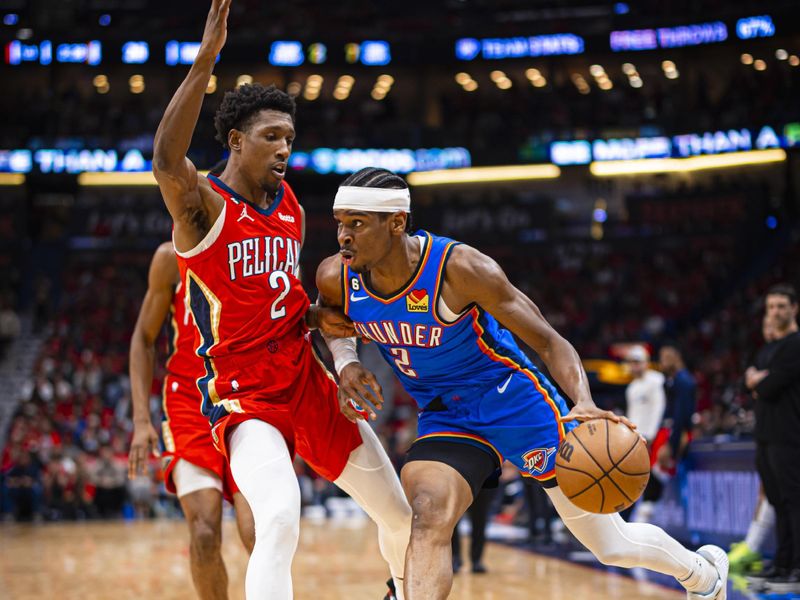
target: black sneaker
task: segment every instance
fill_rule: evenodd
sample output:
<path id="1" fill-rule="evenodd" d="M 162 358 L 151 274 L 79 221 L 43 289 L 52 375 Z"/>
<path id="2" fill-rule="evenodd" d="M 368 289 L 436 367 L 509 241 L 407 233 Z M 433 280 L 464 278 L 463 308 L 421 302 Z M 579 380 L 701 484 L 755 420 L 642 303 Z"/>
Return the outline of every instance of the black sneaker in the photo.
<path id="1" fill-rule="evenodd" d="M 487 568 L 482 564 L 484 563 L 477 562 L 479 563 L 474 563 L 472 566 L 472 573 L 477 574 L 483 574 L 487 573 Z"/>
<path id="2" fill-rule="evenodd" d="M 794 568 L 785 575 L 766 580 L 765 587 L 767 591 L 781 594 L 800 593 L 800 568 Z"/>
<path id="3" fill-rule="evenodd" d="M 789 570 L 785 568 L 773 565 L 759 573 L 745 576 L 745 579 L 753 590 L 758 591 L 762 591 L 765 587 L 767 581 L 783 577 L 789 574 Z"/>
<path id="4" fill-rule="evenodd" d="M 746 577 L 749 580 L 755 580 L 762 581 L 788 575 L 789 569 L 772 565 L 770 567 L 765 569 L 758 573 L 751 574 Z"/>

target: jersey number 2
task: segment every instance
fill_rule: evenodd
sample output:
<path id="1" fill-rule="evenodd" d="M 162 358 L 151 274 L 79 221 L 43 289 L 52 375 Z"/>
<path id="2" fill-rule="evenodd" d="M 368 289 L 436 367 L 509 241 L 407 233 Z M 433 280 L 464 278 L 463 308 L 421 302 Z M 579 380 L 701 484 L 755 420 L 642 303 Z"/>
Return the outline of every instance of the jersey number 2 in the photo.
<path id="1" fill-rule="evenodd" d="M 418 376 L 415 370 L 411 368 L 408 350 L 404 348 L 391 348 L 390 350 L 391 354 L 395 357 L 394 362 L 399 370 L 408 377 L 417 378 Z"/>
<path id="2" fill-rule="evenodd" d="M 283 287 L 283 290 L 273 302 L 271 308 L 271 317 L 274 321 L 286 315 L 286 306 L 278 306 L 285 298 L 289 292 L 291 287 L 291 283 L 287 274 L 282 271 L 272 271 L 269 276 L 269 283 L 271 288 L 276 290 Z"/>

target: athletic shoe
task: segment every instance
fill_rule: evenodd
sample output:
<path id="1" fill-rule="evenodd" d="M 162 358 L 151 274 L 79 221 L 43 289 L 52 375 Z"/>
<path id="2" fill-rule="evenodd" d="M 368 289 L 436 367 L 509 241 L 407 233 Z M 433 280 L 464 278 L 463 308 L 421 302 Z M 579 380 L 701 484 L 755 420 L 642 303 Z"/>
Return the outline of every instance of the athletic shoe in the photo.
<path id="1" fill-rule="evenodd" d="M 785 576 L 789 574 L 789 570 L 785 568 L 779 567 L 772 565 L 768 569 L 764 570 L 759 573 L 747 575 L 746 579 L 753 591 L 759 592 L 764 590 L 767 581 Z"/>
<path id="2" fill-rule="evenodd" d="M 687 591 L 687 600 L 727 600 L 727 595 L 728 557 L 722 548 L 712 545 L 706 545 L 698 549 L 697 553 L 709 561 L 716 570 L 718 574 L 718 579 L 712 591 L 706 594 Z"/>
<path id="3" fill-rule="evenodd" d="M 732 544 L 728 553 L 729 566 L 730 572 L 737 573 L 744 573 L 752 570 L 756 563 L 762 560 L 761 554 L 750 549 L 744 541 Z"/>
<path id="4" fill-rule="evenodd" d="M 383 600 L 397 600 L 396 590 L 393 579 L 391 578 L 387 581 L 388 591 Z"/>
<path id="5" fill-rule="evenodd" d="M 784 594 L 800 593 L 800 568 L 795 568 L 785 575 L 766 580 L 765 585 L 766 590 L 769 592 Z"/>
<path id="6" fill-rule="evenodd" d="M 474 563 L 472 566 L 472 573 L 475 574 L 483 574 L 487 573 L 487 569 L 483 563 L 479 562 L 478 563 Z"/>

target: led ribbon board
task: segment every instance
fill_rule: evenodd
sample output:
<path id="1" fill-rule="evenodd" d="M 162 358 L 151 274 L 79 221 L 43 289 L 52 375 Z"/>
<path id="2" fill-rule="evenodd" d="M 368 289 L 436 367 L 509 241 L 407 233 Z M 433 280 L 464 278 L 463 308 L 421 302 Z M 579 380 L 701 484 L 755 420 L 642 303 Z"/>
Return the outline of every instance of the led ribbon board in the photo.
<path id="1" fill-rule="evenodd" d="M 472 38 L 463 38 L 456 41 L 455 48 L 456 58 L 465 61 L 473 60 L 479 57 L 491 60 L 514 58 L 580 54 L 584 52 L 585 43 L 582 37 L 571 33 L 563 34 L 544 35 L 525 37 L 476 39 Z"/>

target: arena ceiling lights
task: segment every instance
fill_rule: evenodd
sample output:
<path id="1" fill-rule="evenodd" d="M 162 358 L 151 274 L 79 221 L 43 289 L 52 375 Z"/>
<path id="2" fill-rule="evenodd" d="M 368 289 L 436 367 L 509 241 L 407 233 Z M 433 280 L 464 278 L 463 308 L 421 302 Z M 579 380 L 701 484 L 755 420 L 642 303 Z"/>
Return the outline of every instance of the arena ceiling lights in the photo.
<path id="1" fill-rule="evenodd" d="M 770 149 L 712 155 L 704 155 L 682 158 L 646 159 L 597 162 L 590 163 L 590 173 L 598 177 L 628 176 L 646 174 L 677 173 L 693 172 L 703 170 L 737 167 L 781 162 L 786 160 L 786 152 L 782 149 Z"/>
<path id="2" fill-rule="evenodd" d="M 407 178 L 409 185 L 418 187 L 423 186 L 497 182 L 504 182 L 545 179 L 554 179 L 559 177 L 561 172 L 558 166 L 551 164 L 538 164 L 536 165 L 519 165 L 488 167 L 477 167 L 461 169 L 428 171 L 410 173 Z"/>
<path id="3" fill-rule="evenodd" d="M 19 186 L 24 184 L 26 179 L 25 174 L 15 173 L 0 173 L 0 186 Z"/>

